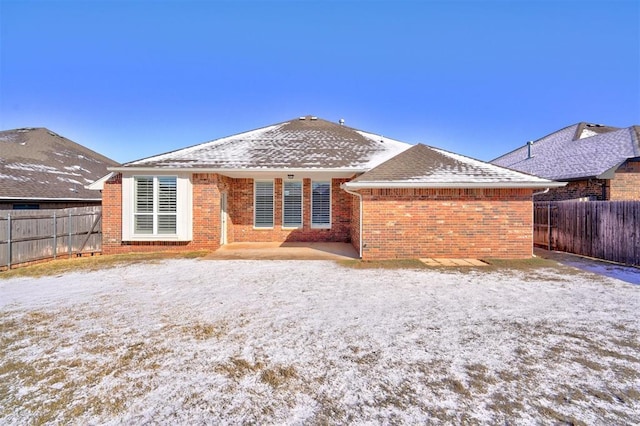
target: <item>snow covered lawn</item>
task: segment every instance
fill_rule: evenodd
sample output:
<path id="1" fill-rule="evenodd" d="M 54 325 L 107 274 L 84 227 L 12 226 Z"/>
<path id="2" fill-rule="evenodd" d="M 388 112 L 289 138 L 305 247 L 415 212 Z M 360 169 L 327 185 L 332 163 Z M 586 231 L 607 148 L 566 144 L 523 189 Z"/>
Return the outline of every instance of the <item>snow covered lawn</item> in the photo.
<path id="1" fill-rule="evenodd" d="M 180 259 L 42 278 L 16 278 L 0 281 L 0 424 L 74 423 L 79 424 L 206 423 L 313 424 L 336 423 L 511 423 L 640 424 L 640 287 L 564 267 L 521 271 L 358 270 L 323 261 L 216 261 Z"/>

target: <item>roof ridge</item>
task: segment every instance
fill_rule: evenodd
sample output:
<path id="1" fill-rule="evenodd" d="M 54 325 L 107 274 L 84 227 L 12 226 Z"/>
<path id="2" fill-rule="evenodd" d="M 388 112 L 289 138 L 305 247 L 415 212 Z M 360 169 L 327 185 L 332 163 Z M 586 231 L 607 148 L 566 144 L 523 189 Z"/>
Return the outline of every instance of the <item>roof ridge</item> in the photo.
<path id="1" fill-rule="evenodd" d="M 574 126 L 579 126 L 583 124 L 588 124 L 585 122 L 579 122 L 564 127 L 539 138 L 531 141 L 534 144 L 555 134 L 565 131 Z M 487 162 L 492 163 L 500 159 L 516 152 L 527 147 L 527 143 L 523 144 L 525 145 L 521 145 L 504 154 L 501 155 Z M 575 132 L 574 135 L 575 138 Z"/>

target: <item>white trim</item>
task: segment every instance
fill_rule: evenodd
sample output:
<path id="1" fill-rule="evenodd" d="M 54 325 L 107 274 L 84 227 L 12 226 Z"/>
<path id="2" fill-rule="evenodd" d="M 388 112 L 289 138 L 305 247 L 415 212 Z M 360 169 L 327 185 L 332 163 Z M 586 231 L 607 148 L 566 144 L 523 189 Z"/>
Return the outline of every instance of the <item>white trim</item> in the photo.
<path id="1" fill-rule="evenodd" d="M 193 215 L 191 174 L 186 174 L 178 175 L 174 174 L 159 174 L 150 175 L 134 174 L 122 176 L 122 241 L 192 241 Z M 176 234 L 136 234 L 134 229 L 135 177 L 139 176 L 149 176 L 155 178 L 159 176 L 176 176 Z"/>
<path id="2" fill-rule="evenodd" d="M 355 192 L 351 191 L 345 187 L 345 183 L 341 184 L 341 189 L 348 193 L 355 196 L 359 198 L 359 256 L 361 260 L 362 258 L 364 245 L 363 244 L 363 199 L 362 194 Z"/>
<path id="3" fill-rule="evenodd" d="M 515 189 L 519 188 L 526 189 L 531 189 L 551 187 L 562 187 L 566 185 L 566 182 L 545 181 L 541 182 L 447 182 L 426 182 L 404 181 L 371 181 L 367 182 L 346 182 L 343 187 L 350 189 L 376 189 L 397 188 L 440 189 L 438 188 L 465 189 L 479 188 L 496 189 Z"/>
<path id="4" fill-rule="evenodd" d="M 192 173 L 215 173 L 226 176 L 236 178 L 256 178 L 265 180 L 279 178 L 286 179 L 288 174 L 294 174 L 296 180 L 307 178 L 311 178 L 320 179 L 321 177 L 346 178 L 368 171 L 371 167 L 361 168 L 264 168 L 236 168 L 184 167 L 171 168 L 153 167 L 135 167 L 108 167 L 107 170 L 114 172 L 119 172 L 131 174 L 138 173 L 148 173 L 156 175 L 161 174 Z"/>
<path id="5" fill-rule="evenodd" d="M 85 189 L 94 190 L 103 190 L 105 182 L 115 175 L 115 174 L 116 173 L 112 172 L 104 176 L 87 185 L 84 186 Z"/>
<path id="6" fill-rule="evenodd" d="M 220 244 L 225 246 L 228 242 L 228 192 L 224 191 L 220 193 Z"/>

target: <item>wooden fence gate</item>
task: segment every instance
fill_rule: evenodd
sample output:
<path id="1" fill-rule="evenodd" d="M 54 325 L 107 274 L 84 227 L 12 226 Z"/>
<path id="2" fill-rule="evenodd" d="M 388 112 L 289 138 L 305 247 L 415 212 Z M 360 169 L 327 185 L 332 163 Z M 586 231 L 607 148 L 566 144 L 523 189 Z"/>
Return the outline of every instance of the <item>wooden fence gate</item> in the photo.
<path id="1" fill-rule="evenodd" d="M 632 265 L 640 266 L 640 201 L 560 201 L 558 202 L 535 202 L 534 207 L 534 244 L 547 249 L 567 252 Z"/>
<path id="2" fill-rule="evenodd" d="M 17 265 L 45 259 L 100 252 L 102 248 L 101 219 L 101 207 L 81 207 L 68 209 L 20 211 L 12 210 L 0 211 L 0 270 L 10 269 Z"/>

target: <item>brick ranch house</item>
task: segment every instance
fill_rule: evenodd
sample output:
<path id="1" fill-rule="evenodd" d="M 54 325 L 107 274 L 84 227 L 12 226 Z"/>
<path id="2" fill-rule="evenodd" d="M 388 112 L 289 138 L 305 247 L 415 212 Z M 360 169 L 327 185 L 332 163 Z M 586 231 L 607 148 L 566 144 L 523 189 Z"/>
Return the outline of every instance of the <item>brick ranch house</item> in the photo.
<path id="1" fill-rule="evenodd" d="M 137 251 L 215 249 L 230 242 L 351 242 L 363 259 L 413 258 L 424 257 L 526 258 L 532 256 L 532 195 L 534 191 L 562 184 L 510 170 L 432 147 L 408 144 L 313 117 L 307 116 L 266 127 L 110 168 L 112 174 L 101 182 L 103 193 L 103 250 L 105 254 Z"/>
<path id="2" fill-rule="evenodd" d="M 491 163 L 552 180 L 567 182 L 566 186 L 551 189 L 548 193 L 537 196 L 535 201 L 555 201 L 576 199 L 612 201 L 625 200 L 640 200 L 640 126 L 633 126 L 626 128 L 618 128 L 596 124 L 578 123 L 555 132 L 495 159 Z"/>

